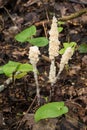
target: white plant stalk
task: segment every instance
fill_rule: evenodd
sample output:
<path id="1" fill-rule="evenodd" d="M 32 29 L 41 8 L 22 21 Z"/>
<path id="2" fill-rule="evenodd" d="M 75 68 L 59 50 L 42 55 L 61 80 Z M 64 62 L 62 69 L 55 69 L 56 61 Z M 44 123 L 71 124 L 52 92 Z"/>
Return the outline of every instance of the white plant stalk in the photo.
<path id="1" fill-rule="evenodd" d="M 29 54 L 30 63 L 33 65 L 33 69 L 34 75 L 36 86 L 36 91 L 38 102 L 39 105 L 40 103 L 40 91 L 39 86 L 37 73 L 37 69 L 36 65 L 39 60 L 40 51 L 39 50 L 37 46 L 32 46 L 34 47 L 30 47 Z"/>
<path id="2" fill-rule="evenodd" d="M 49 39 L 49 56 L 50 60 L 56 59 L 54 58 L 59 55 L 58 50 L 59 52 L 59 47 L 60 43 L 59 38 L 58 40 L 59 34 L 57 24 L 57 20 L 55 16 L 53 16 L 53 18 L 51 28 L 49 32 L 49 36 L 50 34 Z"/>
<path id="3" fill-rule="evenodd" d="M 57 75 L 57 78 L 59 78 L 59 76 L 63 70 L 65 65 L 69 63 L 68 62 L 71 58 L 73 54 L 73 49 L 70 47 L 68 47 L 65 51 L 65 52 L 62 56 L 60 63 L 59 71 Z"/>
<path id="4" fill-rule="evenodd" d="M 57 24 L 57 20 L 55 16 L 53 16 L 53 18 L 51 28 L 49 32 L 49 36 L 50 34 L 49 39 L 49 57 L 51 61 L 50 70 L 49 75 L 49 79 L 51 83 L 51 85 L 52 87 L 55 81 L 56 75 L 55 59 L 55 57 L 59 55 L 58 50 L 59 52 L 59 47 L 60 43 L 59 38 L 58 40 L 59 34 Z"/>
<path id="5" fill-rule="evenodd" d="M 51 60 L 50 70 L 49 75 L 49 80 L 51 84 L 50 95 L 50 101 L 51 99 L 54 94 L 54 85 L 56 78 L 56 71 L 55 60 Z"/>
<path id="6" fill-rule="evenodd" d="M 55 57 L 56 57 L 60 54 L 58 53 L 59 51 L 59 47 L 60 43 L 59 38 L 58 40 L 59 34 L 57 24 L 57 20 L 55 16 L 53 16 L 53 18 L 51 28 L 49 32 L 49 36 L 50 34 L 49 39 L 49 57 L 51 61 L 50 69 L 49 76 L 49 80 L 51 84 L 50 96 L 50 100 L 53 94 L 54 96 L 54 86 L 53 86 L 55 82 L 56 78 L 56 70 L 55 61 Z"/>
<path id="7" fill-rule="evenodd" d="M 51 84 L 52 87 L 55 82 L 56 74 L 56 70 L 55 61 L 53 59 L 51 62 L 49 75 L 49 80 Z"/>
<path id="8" fill-rule="evenodd" d="M 37 89 L 36 90 L 37 95 L 38 99 L 39 104 L 40 102 L 40 92 L 38 80 L 37 73 L 37 69 L 36 65 L 33 64 L 33 69 L 35 81 Z"/>

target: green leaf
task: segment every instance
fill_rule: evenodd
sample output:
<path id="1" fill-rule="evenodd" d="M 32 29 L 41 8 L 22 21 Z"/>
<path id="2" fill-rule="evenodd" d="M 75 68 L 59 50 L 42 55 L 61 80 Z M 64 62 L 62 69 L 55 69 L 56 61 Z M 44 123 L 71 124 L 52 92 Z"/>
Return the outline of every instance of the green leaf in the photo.
<path id="1" fill-rule="evenodd" d="M 1 74 L 5 73 L 3 71 L 3 66 L 0 66 L 0 74 Z"/>
<path id="2" fill-rule="evenodd" d="M 49 103 L 42 106 L 37 110 L 34 116 L 36 122 L 37 122 L 42 119 L 51 118 L 53 118 L 61 116 L 66 113 L 68 112 L 68 109 L 65 105 L 64 107 L 64 102 L 51 102 L 53 103 Z"/>
<path id="3" fill-rule="evenodd" d="M 38 38 L 34 38 L 26 40 L 31 43 L 33 45 L 40 47 L 46 46 L 48 43 L 48 39 L 44 37 L 40 37 Z"/>
<path id="4" fill-rule="evenodd" d="M 66 23 L 62 21 L 58 21 L 58 25 L 60 26 Z"/>
<path id="5" fill-rule="evenodd" d="M 59 33 L 63 31 L 63 27 L 58 27 L 58 31 Z"/>
<path id="6" fill-rule="evenodd" d="M 25 76 L 26 75 L 28 74 L 25 72 L 21 72 L 23 73 L 20 73 L 14 76 L 15 79 L 19 79 Z"/>
<path id="7" fill-rule="evenodd" d="M 76 42 L 71 42 L 69 43 L 63 43 L 64 48 L 73 47 L 75 47 L 77 45 Z"/>
<path id="8" fill-rule="evenodd" d="M 87 44 L 85 43 L 84 43 L 80 45 L 78 49 L 80 53 L 87 53 Z"/>
<path id="9" fill-rule="evenodd" d="M 73 50 L 74 51 L 77 44 L 75 43 L 77 42 L 71 42 L 69 43 L 63 43 L 64 48 L 62 48 L 59 52 L 59 54 L 64 54 L 65 50 L 69 47 L 71 47 Z"/>
<path id="10" fill-rule="evenodd" d="M 9 77 L 13 75 L 11 74 L 16 71 L 17 71 L 18 68 L 21 63 L 12 61 L 9 61 L 8 63 L 3 66 L 3 71 L 5 74 L 5 75 Z"/>
<path id="11" fill-rule="evenodd" d="M 64 48 L 67 48 L 71 46 L 70 43 L 63 43 Z"/>
<path id="12" fill-rule="evenodd" d="M 73 47 L 74 47 L 78 44 L 75 42 L 70 42 L 70 46 Z"/>
<path id="13" fill-rule="evenodd" d="M 63 54 L 65 52 L 65 48 L 64 48 L 60 50 L 59 53 L 59 54 Z"/>
<path id="14" fill-rule="evenodd" d="M 22 72 L 26 72 L 33 71 L 33 66 L 30 64 L 24 63 L 26 64 L 21 64 L 18 69 L 18 71 Z"/>
<path id="15" fill-rule="evenodd" d="M 24 42 L 28 40 L 27 39 L 31 37 L 31 36 L 36 34 L 36 27 L 34 25 L 24 30 L 15 36 L 15 39 L 20 42 Z"/>

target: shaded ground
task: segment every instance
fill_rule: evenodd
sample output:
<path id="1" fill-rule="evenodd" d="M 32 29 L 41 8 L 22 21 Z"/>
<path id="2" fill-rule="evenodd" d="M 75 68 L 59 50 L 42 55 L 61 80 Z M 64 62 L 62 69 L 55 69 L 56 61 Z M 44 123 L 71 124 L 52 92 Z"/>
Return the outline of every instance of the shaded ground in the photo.
<path id="1" fill-rule="evenodd" d="M 33 118 L 33 114 L 38 107 L 36 98 L 33 105 L 30 110 L 29 109 L 31 104 L 35 97 L 36 92 L 35 91 L 35 85 L 33 75 L 34 74 L 30 73 L 26 76 L 20 80 L 16 80 L 15 83 L 11 83 L 4 91 L 0 93 L 0 129 L 3 130 L 31 130 L 29 129 L 38 130 L 38 129 L 45 130 L 83 130 L 87 130 L 87 54 L 80 54 L 77 50 L 69 64 L 69 70 L 64 70 L 61 75 L 61 79 L 59 79 L 55 85 L 55 93 L 51 101 L 64 101 L 69 108 L 69 112 L 67 115 L 57 119 L 53 119 L 42 121 L 38 124 L 35 124 Z M 76 3 L 72 0 L 72 2 L 62 1 L 56 1 L 56 5 L 54 0 L 44 0 L 44 4 L 38 0 L 26 0 L 20 1 L 22 0 L 16 0 L 15 2 L 11 0 L 7 0 L 7 2 L 3 1 L 0 1 L 0 65 L 6 64 L 9 60 L 18 61 L 24 63 L 28 62 L 28 52 L 30 44 L 28 43 L 21 44 L 16 42 L 14 39 L 14 37 L 18 32 L 31 25 L 34 24 L 37 26 L 37 36 L 48 36 L 48 31 L 50 27 L 50 22 L 48 22 L 48 17 L 51 20 L 54 13 L 54 11 L 57 18 L 73 13 L 85 8 L 87 5 L 85 1 L 83 2 L 79 0 L 80 3 Z M 67 20 L 65 24 L 63 25 L 64 29 L 60 35 L 60 39 L 61 43 L 68 41 L 75 41 L 79 45 L 82 43 L 87 43 L 87 13 L 78 18 L 71 20 Z M 48 82 L 48 78 L 49 67 L 50 63 L 41 57 L 40 61 L 38 64 L 38 69 L 40 73 L 39 77 L 39 81 L 41 90 L 41 96 L 49 96 L 50 86 Z M 0 85 L 8 78 L 3 75 L 0 75 Z M 48 46 L 41 49 L 42 54 L 46 55 L 49 53 L 47 52 Z M 39 23 L 43 20 L 47 21 L 44 25 Z M 60 58 L 56 59 L 56 64 L 59 64 Z M 29 111 L 22 120 L 22 118 L 27 110 Z M 15 24 L 17 27 L 19 28 L 15 28 Z"/>

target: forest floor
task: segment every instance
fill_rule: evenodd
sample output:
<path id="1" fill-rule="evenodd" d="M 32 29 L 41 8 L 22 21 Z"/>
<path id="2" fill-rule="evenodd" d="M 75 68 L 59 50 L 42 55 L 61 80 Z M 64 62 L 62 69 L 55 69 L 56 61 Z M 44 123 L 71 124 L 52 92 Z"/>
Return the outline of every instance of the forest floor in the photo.
<path id="1" fill-rule="evenodd" d="M 52 101 L 64 101 L 68 107 L 69 111 L 66 115 L 59 118 L 44 120 L 36 124 L 34 121 L 33 116 L 34 113 L 38 107 L 36 98 L 35 97 L 36 93 L 35 89 L 36 89 L 33 73 L 29 73 L 22 78 L 13 82 L 7 86 L 7 88 L 0 92 L 0 130 L 58 130 L 87 130 L 87 57 L 86 53 L 79 53 L 78 49 L 77 49 L 69 63 L 69 68 L 67 71 L 66 67 L 61 74 L 60 78 L 54 86 L 55 88 L 54 92 L 54 96 L 52 97 Z M 54 14 L 58 19 L 64 16 L 68 16 L 83 9 L 87 7 L 87 3 L 86 0 L 78 0 L 80 1 L 74 0 L 45 0 L 42 1 L 38 0 L 10 0 L 4 1 L 6 0 L 1 0 L 0 3 L 0 64 L 1 66 L 7 63 L 9 60 L 16 61 L 23 63 L 29 63 L 28 55 L 29 47 L 32 46 L 28 43 L 24 43 L 22 44 L 16 41 L 14 38 L 17 33 L 30 26 L 35 25 L 37 29 L 37 37 L 42 36 L 50 37 L 48 32 L 50 28 L 51 24 L 49 21 L 50 19 L 51 21 Z M 61 48 L 64 42 L 77 42 L 77 47 L 83 43 L 87 43 L 87 14 L 85 13 L 80 16 L 75 18 L 65 20 L 65 24 L 63 26 L 63 30 L 60 34 L 59 38 L 61 42 Z M 50 62 L 44 58 L 42 56 L 38 64 L 38 69 L 39 73 L 38 77 L 40 88 L 40 92 L 42 97 L 49 97 L 50 87 L 51 87 L 48 81 L 48 75 L 50 66 Z M 40 50 L 43 55 L 48 56 L 48 46 L 40 48 Z M 2 84 L 6 81 L 7 77 L 4 75 L 0 75 L 0 84 Z M 56 60 L 56 65 L 58 65 L 60 61 L 60 56 Z M 17 26 L 17 28 L 14 27 Z"/>

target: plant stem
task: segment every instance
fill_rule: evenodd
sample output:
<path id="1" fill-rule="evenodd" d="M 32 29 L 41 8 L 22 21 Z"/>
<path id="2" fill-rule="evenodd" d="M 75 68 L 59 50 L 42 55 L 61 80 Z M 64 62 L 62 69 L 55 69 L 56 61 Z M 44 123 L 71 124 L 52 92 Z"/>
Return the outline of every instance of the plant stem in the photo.
<path id="1" fill-rule="evenodd" d="M 38 105 L 40 105 L 40 92 L 38 80 L 37 75 L 37 68 L 35 63 L 33 66 L 33 69 L 34 75 L 36 86 L 36 93 L 37 97 Z"/>
<path id="2" fill-rule="evenodd" d="M 7 88 L 8 85 L 12 82 L 12 78 L 8 78 L 4 83 L 5 84 L 0 85 L 0 92 L 1 92 L 6 88 Z"/>

